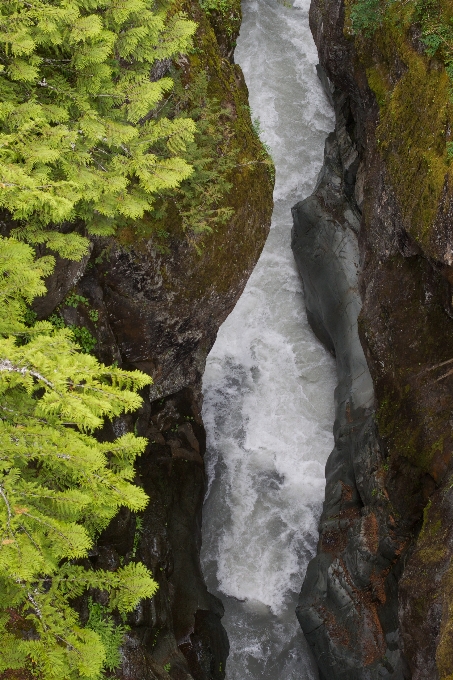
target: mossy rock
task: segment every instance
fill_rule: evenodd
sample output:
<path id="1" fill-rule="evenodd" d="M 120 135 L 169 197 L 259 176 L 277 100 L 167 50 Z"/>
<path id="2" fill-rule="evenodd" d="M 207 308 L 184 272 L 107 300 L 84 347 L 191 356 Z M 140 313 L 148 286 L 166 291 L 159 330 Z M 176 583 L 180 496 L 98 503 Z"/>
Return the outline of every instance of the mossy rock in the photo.
<path id="1" fill-rule="evenodd" d="M 453 167 L 447 153 L 447 144 L 450 140 L 453 117 L 452 85 L 443 62 L 438 58 L 427 56 L 419 39 L 420 28 L 417 23 L 416 2 L 388 4 L 384 18 L 371 38 L 356 36 L 355 41 L 358 57 L 366 72 L 369 86 L 374 93 L 379 107 L 379 120 L 376 132 L 377 145 L 388 171 L 390 181 L 400 207 L 405 229 L 430 257 L 449 266 L 453 264 L 452 254 L 448 250 L 446 237 L 439 239 L 439 229 L 451 216 Z M 452 8 L 451 0 L 441 0 L 439 11 L 448 14 Z M 347 19 L 345 31 L 350 35 L 351 27 Z M 347 17 L 353 4 L 349 1 Z"/>

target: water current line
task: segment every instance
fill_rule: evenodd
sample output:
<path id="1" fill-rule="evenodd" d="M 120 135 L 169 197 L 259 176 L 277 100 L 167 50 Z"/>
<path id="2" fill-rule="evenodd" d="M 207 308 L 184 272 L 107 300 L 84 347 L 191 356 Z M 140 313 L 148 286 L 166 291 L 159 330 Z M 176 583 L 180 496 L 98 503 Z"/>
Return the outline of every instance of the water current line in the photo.
<path id="1" fill-rule="evenodd" d="M 317 53 L 308 26 L 309 0 L 294 0 L 294 6 L 272 0 L 243 0 L 243 22 L 234 58 L 242 67 L 249 90 L 253 117 L 259 119 L 263 139 L 270 147 L 276 167 L 275 205 L 271 231 L 260 259 L 236 307 L 221 328 L 208 360 L 203 383 L 204 417 L 208 438 L 207 463 L 209 486 L 204 512 L 202 562 L 209 589 L 220 596 L 227 610 L 223 621 L 230 639 L 231 651 L 227 666 L 227 680 L 315 680 L 317 676 L 293 611 L 307 564 L 316 547 L 317 529 L 324 489 L 324 466 L 332 446 L 333 396 L 336 380 L 333 360 L 316 340 L 306 321 L 301 286 L 290 251 L 291 206 L 312 192 L 322 162 L 324 139 L 333 126 L 333 115 L 316 76 Z"/>

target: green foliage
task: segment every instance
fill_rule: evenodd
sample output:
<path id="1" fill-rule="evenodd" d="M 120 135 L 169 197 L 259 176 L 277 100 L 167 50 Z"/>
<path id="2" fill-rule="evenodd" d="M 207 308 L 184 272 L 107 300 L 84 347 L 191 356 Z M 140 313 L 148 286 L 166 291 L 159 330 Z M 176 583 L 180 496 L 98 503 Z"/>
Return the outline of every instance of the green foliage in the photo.
<path id="1" fill-rule="evenodd" d="M 181 154 L 194 137 L 195 123 L 187 117 L 171 119 L 158 115 L 156 105 L 173 86 L 171 78 L 152 78 L 153 67 L 161 60 L 175 56 L 190 46 L 195 24 L 176 12 L 168 19 L 166 7 L 157 7 L 148 0 L 91 0 L 86 4 L 73 0 L 38 0 L 32 3 L 0 0 L 0 207 L 6 209 L 18 223 L 13 235 L 33 243 L 43 243 L 67 258 L 79 259 L 87 250 L 87 239 L 75 231 L 63 234 L 58 228 L 62 222 L 83 222 L 90 234 L 111 234 L 118 224 L 133 223 L 151 208 L 155 193 L 177 187 L 193 171 Z"/>
<path id="2" fill-rule="evenodd" d="M 0 319 L 0 335 L 16 334 L 25 330 L 25 321 L 24 316 L 27 310 L 27 306 L 36 296 L 43 295 L 46 290 L 42 278 L 52 271 L 54 261 L 53 257 L 44 257 L 35 261 L 33 249 L 29 246 L 12 239 L 5 239 L 0 236 L 0 301 L 2 312 Z M 27 321 L 32 320 L 29 314 Z"/>
<path id="3" fill-rule="evenodd" d="M 54 313 L 49 316 L 48 320 L 55 329 L 62 329 L 66 327 L 66 325 L 64 320 L 58 313 Z"/>
<path id="4" fill-rule="evenodd" d="M 83 296 L 73 293 L 69 293 L 66 297 L 63 303 L 73 308 L 77 308 L 79 304 L 84 304 L 82 305 L 88 306 L 89 302 L 87 298 Z"/>
<path id="5" fill-rule="evenodd" d="M 70 330 L 73 341 L 78 345 L 82 352 L 88 354 L 92 352 L 96 346 L 97 342 L 96 339 L 85 326 L 77 326 L 73 324 L 67 325 L 63 317 L 57 311 L 50 315 L 48 321 L 53 327 L 53 328 L 58 330 L 66 328 Z M 94 309 L 93 311 L 98 314 Z"/>
<path id="6" fill-rule="evenodd" d="M 146 440 L 129 433 L 112 442 L 99 442 L 90 434 L 110 419 L 140 407 L 141 399 L 136 392 L 151 382 L 147 375 L 103 366 L 94 357 L 80 353 L 68 328 L 54 328 L 50 322 L 37 322 L 30 329 L 26 324 L 26 302 L 45 291 L 41 276 L 48 271 L 48 261 L 34 263 L 30 246 L 10 239 L 0 238 L 0 261 L 4 264 L 0 281 L 0 302 L 6 313 L 0 332 L 0 655 L 0 672 L 23 668 L 42 680 L 98 679 L 104 668 L 112 668 L 118 663 L 111 647 L 121 633 L 113 631 L 106 643 L 106 632 L 110 625 L 108 617 L 96 629 L 94 612 L 89 627 L 82 627 L 70 603 L 89 589 L 99 589 L 109 594 L 109 606 L 124 614 L 133 609 L 141 598 L 152 596 L 158 587 L 143 564 L 130 563 L 115 572 L 87 569 L 73 561 L 86 557 L 97 535 L 123 505 L 135 512 L 145 509 L 147 498 L 142 490 L 133 484 L 135 459 L 144 449 Z M 29 340 L 24 344 L 16 341 L 25 335 Z"/>
<path id="7" fill-rule="evenodd" d="M 197 131 L 192 142 L 187 145 L 186 157 L 193 169 L 193 174 L 181 183 L 177 190 L 161 192 L 162 198 L 156 204 L 156 209 L 152 214 L 158 223 L 165 218 L 170 211 L 176 207 L 182 228 L 189 238 L 210 231 L 228 221 L 233 213 L 232 208 L 224 205 L 225 196 L 231 187 L 227 176 L 237 163 L 237 151 L 232 148 L 231 141 L 225 122 L 232 116 L 228 110 L 222 109 L 218 101 L 208 95 L 208 78 L 206 72 L 200 71 L 186 89 L 174 71 L 175 89 L 173 97 L 167 100 L 165 111 L 166 115 L 178 117 L 190 116 L 197 123 Z"/>
<path id="8" fill-rule="evenodd" d="M 453 8 L 450 0 L 409 0 L 403 3 L 392 0 L 349 0 L 347 4 L 345 33 L 356 37 L 358 50 L 367 66 L 368 83 L 375 94 L 387 129 L 394 129 L 395 135 L 399 134 L 400 142 L 395 137 L 394 142 L 406 156 L 406 160 L 395 159 L 397 183 L 401 181 L 402 170 L 407 176 L 408 180 L 404 199 L 411 212 L 416 204 L 420 209 L 420 226 L 426 234 L 432 219 L 431 213 L 437 210 L 437 201 L 453 156 L 448 109 L 453 102 Z M 395 57 L 405 64 L 406 73 L 394 81 L 390 65 Z M 424 51 L 414 49 L 412 29 L 416 25 Z M 424 111 L 428 122 L 417 124 L 417 130 L 408 129 L 412 122 L 408 117 L 421 121 L 420 111 Z M 381 125 L 378 142 L 382 151 L 387 142 L 383 142 L 384 129 Z M 425 185 L 414 189 L 414 174 L 421 182 Z M 418 146 L 425 130 L 425 147 Z M 428 101 L 420 101 L 422 93 Z M 371 37 L 374 43 L 372 50 L 369 41 Z M 419 197 L 414 203 L 414 194 Z M 430 62 L 434 58 L 436 67 Z"/>
<path id="9" fill-rule="evenodd" d="M 437 0 L 410 0 L 405 3 L 407 9 L 412 15 L 412 20 L 420 24 L 422 31 L 422 37 L 421 41 L 425 47 L 425 53 L 430 57 L 439 56 L 443 61 L 450 78 L 453 83 L 453 18 Z M 389 12 L 396 0 L 355 0 L 350 9 L 349 15 L 353 34 L 368 37 L 372 36 L 384 19 L 390 19 Z M 400 30 L 404 30 L 402 24 Z"/>
<path id="10" fill-rule="evenodd" d="M 255 135 L 256 135 L 259 139 L 262 133 L 261 122 L 260 120 L 257 116 L 256 118 L 252 119 L 252 124 Z"/>
<path id="11" fill-rule="evenodd" d="M 352 7 L 350 13 L 350 17 L 352 28 L 354 34 L 362 34 L 366 36 L 371 36 L 378 27 L 381 22 L 383 13 L 383 9 L 381 0 L 357 0 Z"/>
<path id="12" fill-rule="evenodd" d="M 263 132 L 261 126 L 261 122 L 259 118 L 254 118 L 252 121 L 253 129 L 257 137 L 260 141 L 262 148 L 260 155 L 260 160 L 268 166 L 268 170 L 273 183 L 275 180 L 275 167 L 271 155 L 271 151 L 270 147 L 266 142 L 261 139 Z"/>
<path id="13" fill-rule="evenodd" d="M 113 671 L 121 664 L 120 648 L 127 630 L 126 626 L 116 625 L 107 607 L 95 602 L 89 596 L 88 603 L 89 618 L 86 627 L 99 635 L 105 651 L 105 659 L 102 666 L 109 671 Z"/>
<path id="14" fill-rule="evenodd" d="M 82 352 L 90 354 L 95 347 L 97 343 L 96 339 L 85 326 L 79 326 L 71 325 L 67 327 L 70 328 L 74 340 L 80 347 Z"/>
<path id="15" fill-rule="evenodd" d="M 200 0 L 200 5 L 205 11 L 209 12 L 216 11 L 223 15 L 227 14 L 231 9 L 233 3 L 229 0 Z"/>
<path id="16" fill-rule="evenodd" d="M 37 320 L 37 315 L 32 309 L 28 308 L 27 308 L 25 312 L 23 317 L 25 325 L 28 327 L 33 327 L 35 324 Z"/>
<path id="17" fill-rule="evenodd" d="M 134 536 L 132 555 L 133 560 L 136 556 L 136 555 L 143 530 L 143 518 L 136 516 L 136 522 Z"/>
<path id="18" fill-rule="evenodd" d="M 81 304 L 86 307 L 89 307 L 89 302 L 87 298 L 72 292 L 66 296 L 62 304 L 50 315 L 48 320 L 55 329 L 59 329 L 68 328 L 71 332 L 72 338 L 79 346 L 83 353 L 91 353 L 96 346 L 97 342 L 96 338 L 90 333 L 89 329 L 84 326 L 79 326 L 72 324 L 67 325 L 61 313 L 61 307 L 65 305 L 76 309 Z M 88 309 L 88 316 L 93 323 L 97 322 L 99 318 L 99 314 L 98 310 Z"/>
<path id="19" fill-rule="evenodd" d="M 422 28 L 422 41 L 425 46 L 426 54 L 431 57 L 436 56 L 440 58 L 444 63 L 451 85 L 450 97 L 453 98 L 453 18 L 444 11 L 443 7 L 433 0 L 419 0 L 415 4 L 416 12 L 416 16 L 420 23 Z M 450 158 L 451 156 L 448 147 L 447 152 Z"/>
<path id="20" fill-rule="evenodd" d="M 240 0 L 200 0 L 200 6 L 206 13 L 215 32 L 219 31 L 218 36 L 224 34 L 230 42 L 233 47 L 237 42 L 232 39 L 238 35 L 241 22 L 241 9 Z"/>

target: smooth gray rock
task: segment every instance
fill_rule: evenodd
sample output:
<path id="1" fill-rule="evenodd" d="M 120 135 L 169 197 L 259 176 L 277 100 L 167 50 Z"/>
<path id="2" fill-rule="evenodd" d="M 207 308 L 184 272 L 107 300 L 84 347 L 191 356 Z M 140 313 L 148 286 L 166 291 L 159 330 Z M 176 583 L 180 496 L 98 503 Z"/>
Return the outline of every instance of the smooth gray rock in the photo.
<path id="1" fill-rule="evenodd" d="M 358 283 L 360 264 L 358 237 L 361 216 L 355 190 L 359 156 L 345 124 L 346 98 L 336 93 L 337 129 L 326 140 L 325 161 L 313 194 L 293 208 L 292 250 L 303 281 L 308 320 L 317 336 L 336 357 L 339 383 L 335 391 L 335 447 L 327 461 L 325 502 L 319 528 L 320 536 L 317 556 L 310 562 L 300 595 L 297 616 L 318 663 L 322 680 L 404 680 L 398 644 L 398 629 L 395 598 L 387 600 L 383 592 L 396 587 L 391 565 L 396 549 L 389 536 L 378 527 L 379 506 L 378 471 L 382 463 L 382 454 L 374 421 L 374 394 L 372 381 L 358 334 L 358 317 L 361 307 Z M 385 580 L 375 574 L 387 574 Z"/>
<path id="2" fill-rule="evenodd" d="M 335 133 L 331 133 L 326 142 L 326 159 L 313 195 L 292 208 L 294 224 L 292 239 L 293 252 L 303 279 L 307 312 L 314 331 L 336 356 L 340 394 L 336 394 L 337 406 L 336 418 L 341 424 L 345 423 L 345 409 L 348 402 L 350 409 L 369 408 L 373 405 L 373 386 L 358 335 L 357 320 L 361 305 L 358 289 L 359 250 L 356 235 L 359 229 L 359 216 L 341 193 L 342 178 L 338 144 Z"/>

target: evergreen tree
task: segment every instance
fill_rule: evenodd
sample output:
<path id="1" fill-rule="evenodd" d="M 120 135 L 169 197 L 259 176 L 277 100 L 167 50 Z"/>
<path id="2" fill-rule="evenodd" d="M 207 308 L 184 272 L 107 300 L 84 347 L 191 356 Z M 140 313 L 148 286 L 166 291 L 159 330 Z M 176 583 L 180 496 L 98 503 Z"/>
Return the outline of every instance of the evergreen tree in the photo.
<path id="1" fill-rule="evenodd" d="M 162 60 L 173 57 L 190 46 L 195 24 L 177 13 L 168 18 L 167 8 L 158 9 L 148 0 L 35 0 L 31 3 L 14 0 L 0 0 L 0 204 L 18 223 L 13 235 L 30 243 L 45 243 L 65 257 L 79 259 L 87 249 L 87 240 L 74 231 L 64 235 L 58 227 L 64 222 L 79 222 L 92 234 L 111 234 L 117 225 L 140 218 L 151 208 L 156 191 L 175 187 L 193 171 L 180 154 L 193 139 L 196 124 L 189 118 L 168 119 L 158 115 L 156 104 L 174 85 L 169 77 L 153 78 L 153 68 Z"/>
<path id="2" fill-rule="evenodd" d="M 54 260 L 50 255 L 36 260 L 30 244 L 42 243 L 65 258 L 80 259 L 89 245 L 85 234 L 111 235 L 116 227 L 150 214 L 155 193 L 175 188 L 192 173 L 192 167 L 182 156 L 194 137 L 196 124 L 188 117 L 164 117 L 156 105 L 174 87 L 170 77 L 154 77 L 163 61 L 189 48 L 196 24 L 146 0 L 37 0 L 32 3 L 0 0 L 0 208 L 12 225 L 11 238 L 0 238 L 0 559 L 0 672 L 21 669 L 42 680 L 95 680 L 118 662 L 111 640 L 121 638 L 120 631 L 109 638 L 105 631 L 113 626 L 111 617 L 92 617 L 84 628 L 70 602 L 91 588 L 109 593 L 109 607 L 123 614 L 133 609 L 141 598 L 152 596 L 158 586 L 144 565 L 133 561 L 113 573 L 83 567 L 80 561 L 121 506 L 141 511 L 148 501 L 142 490 L 133 484 L 135 459 L 144 449 L 146 441 L 129 433 L 112 442 L 100 443 L 92 434 L 108 420 L 137 408 L 142 401 L 136 392 L 151 382 L 148 376 L 101 365 L 94 357 L 80 352 L 69 329 L 57 329 L 44 320 L 29 327 L 24 322 L 31 299 L 46 292 L 43 278 L 53 270 Z"/>
<path id="3" fill-rule="evenodd" d="M 6 310 L 0 328 L 0 427 L 0 670 L 25 668 L 44 680 L 74 678 L 99 678 L 104 664 L 111 656 L 99 632 L 82 626 L 69 602 L 92 587 L 110 592 L 110 606 L 124 613 L 133 609 L 141 598 L 152 596 L 157 587 L 144 565 L 132 562 L 115 572 L 85 569 L 74 561 L 87 556 L 95 538 L 123 505 L 137 512 L 145 507 L 147 498 L 143 491 L 133 484 L 135 459 L 144 449 L 146 441 L 129 433 L 112 442 L 100 443 L 90 434 L 108 419 L 139 407 L 141 400 L 135 391 L 152 382 L 147 375 L 103 366 L 92 356 L 80 353 L 67 329 L 56 330 L 47 322 L 39 322 L 30 330 L 24 322 L 27 301 L 46 291 L 41 277 L 52 267 L 51 257 L 35 261 L 32 247 L 12 239 L 0 238 L 0 307 Z"/>

